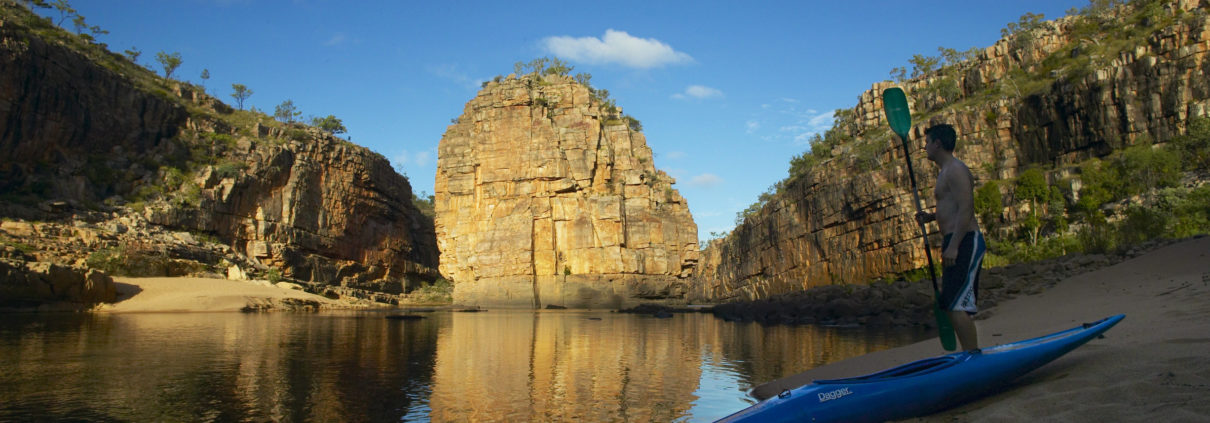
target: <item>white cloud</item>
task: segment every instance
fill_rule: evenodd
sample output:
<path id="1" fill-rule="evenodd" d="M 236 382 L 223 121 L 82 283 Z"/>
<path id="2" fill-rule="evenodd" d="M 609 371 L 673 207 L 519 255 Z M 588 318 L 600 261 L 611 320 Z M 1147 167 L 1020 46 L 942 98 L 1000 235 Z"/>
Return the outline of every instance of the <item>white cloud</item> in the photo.
<path id="1" fill-rule="evenodd" d="M 325 46 L 334 46 L 345 42 L 347 38 L 345 34 L 341 33 L 336 33 L 329 39 L 322 44 Z"/>
<path id="2" fill-rule="evenodd" d="M 822 113 L 808 119 L 808 124 L 814 129 L 819 130 L 823 130 L 831 127 L 834 119 L 833 113 Z M 809 113 L 817 113 L 813 110 L 810 110 Z"/>
<path id="3" fill-rule="evenodd" d="M 390 161 L 395 170 L 401 174 L 406 174 L 406 170 L 414 170 L 418 168 L 424 168 L 432 165 L 433 149 L 412 153 L 407 150 L 402 150 L 391 158 Z"/>
<path id="4" fill-rule="evenodd" d="M 657 40 L 634 37 L 623 31 L 608 29 L 602 38 L 588 37 L 575 38 L 568 36 L 547 37 L 542 41 L 546 49 L 555 55 L 573 61 L 597 64 L 619 64 L 630 67 L 644 69 L 674 64 L 693 63 L 692 57 L 685 53 L 674 50 L 671 46 Z"/>
<path id="5" fill-rule="evenodd" d="M 672 151 L 667 153 L 666 154 L 665 152 L 664 157 L 671 160 L 675 160 L 683 158 L 686 156 L 686 153 L 681 151 Z"/>
<path id="6" fill-rule="evenodd" d="M 711 173 L 705 173 L 692 177 L 688 183 L 691 186 L 701 188 L 711 188 L 719 185 L 723 183 L 723 179 L 718 176 Z"/>
<path id="7" fill-rule="evenodd" d="M 720 90 L 714 88 L 698 85 L 689 85 L 683 93 L 678 93 L 673 95 L 672 98 L 681 100 L 691 98 L 702 100 L 712 98 L 720 98 L 724 96 Z"/>
<path id="8" fill-rule="evenodd" d="M 748 120 L 746 123 L 746 132 L 751 135 L 761 128 L 761 123 L 755 120 Z"/>

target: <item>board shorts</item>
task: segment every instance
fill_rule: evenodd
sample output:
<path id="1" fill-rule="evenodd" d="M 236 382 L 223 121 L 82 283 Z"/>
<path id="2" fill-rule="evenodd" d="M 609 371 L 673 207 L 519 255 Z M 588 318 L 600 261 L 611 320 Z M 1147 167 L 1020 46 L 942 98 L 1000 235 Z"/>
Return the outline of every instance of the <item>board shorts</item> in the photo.
<path id="1" fill-rule="evenodd" d="M 978 288 L 978 281 L 983 257 L 986 250 L 985 240 L 980 231 L 967 232 L 959 246 L 958 256 L 953 266 L 943 267 L 940 304 L 943 309 L 954 311 L 964 311 L 971 315 L 977 312 L 976 295 Z M 946 234 L 944 238 L 942 248 L 943 252 L 949 245 L 953 234 Z"/>

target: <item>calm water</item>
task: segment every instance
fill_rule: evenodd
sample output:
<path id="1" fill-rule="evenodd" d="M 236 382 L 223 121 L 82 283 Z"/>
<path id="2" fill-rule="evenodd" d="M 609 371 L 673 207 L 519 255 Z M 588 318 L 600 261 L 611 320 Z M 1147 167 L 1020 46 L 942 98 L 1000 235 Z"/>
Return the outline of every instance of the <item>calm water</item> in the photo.
<path id="1" fill-rule="evenodd" d="M 917 341 L 926 335 L 911 329 L 880 330 L 792 327 L 725 322 L 705 314 L 686 314 L 667 319 L 599 311 L 493 311 L 481 313 L 428 312 L 426 320 L 391 321 L 374 312 L 280 313 L 258 314 L 231 313 L 0 315 L 0 421 L 509 421 L 711 421 L 754 403 L 744 392 L 753 385 L 825 363 Z"/>

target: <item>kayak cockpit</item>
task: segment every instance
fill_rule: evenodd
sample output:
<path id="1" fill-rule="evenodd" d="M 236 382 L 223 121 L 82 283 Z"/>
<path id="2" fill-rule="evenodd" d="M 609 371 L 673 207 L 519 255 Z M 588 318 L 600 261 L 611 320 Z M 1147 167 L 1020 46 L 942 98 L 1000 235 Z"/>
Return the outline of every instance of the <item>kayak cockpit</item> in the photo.
<path id="1" fill-rule="evenodd" d="M 954 365 L 965 358 L 968 354 L 954 354 L 944 356 L 920 360 L 868 375 L 841 379 L 817 380 L 813 383 L 820 384 L 863 383 L 882 381 L 895 378 L 917 376 L 944 369 Z"/>

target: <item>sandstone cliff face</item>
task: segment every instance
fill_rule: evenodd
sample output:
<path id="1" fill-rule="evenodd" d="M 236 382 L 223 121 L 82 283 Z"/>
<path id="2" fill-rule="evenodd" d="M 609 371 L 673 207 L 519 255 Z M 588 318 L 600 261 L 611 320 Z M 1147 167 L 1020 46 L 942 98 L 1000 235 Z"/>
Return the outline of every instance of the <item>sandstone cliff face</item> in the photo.
<path id="1" fill-rule="evenodd" d="M 435 190 L 436 230 L 441 257 L 440 272 L 455 281 L 454 300 L 459 303 L 540 307 L 549 304 L 576 307 L 623 306 L 646 300 L 682 300 L 697 257 L 697 229 L 683 197 L 671 186 L 675 180 L 653 167 L 652 154 L 642 134 L 631 129 L 624 119 L 610 118 L 588 88 L 564 76 L 527 76 L 490 83 L 468 104 L 456 124 L 450 126 L 440 142 Z"/>
<path id="2" fill-rule="evenodd" d="M 188 184 L 199 188 L 199 205 L 162 203 L 146 208 L 145 215 L 151 223 L 214 234 L 259 264 L 282 269 L 285 277 L 395 294 L 436 278 L 437 256 L 432 222 L 423 217 L 411 202 L 412 192 L 407 180 L 393 170 L 386 159 L 366 149 L 313 130 L 302 141 L 286 140 L 282 130 L 266 130 L 263 139 L 242 138 L 230 154 L 236 162 L 247 164 L 240 172 L 223 172 L 213 165 L 200 170 Z"/>
<path id="3" fill-rule="evenodd" d="M 169 141 L 188 116 L 186 109 L 165 96 L 151 95 L 136 88 L 136 84 L 123 75 L 97 64 L 61 42 L 44 40 L 13 19 L 3 17 L 22 8 L 11 3 L 0 20 L 0 107 L 0 192 L 28 194 L 42 198 L 77 199 L 84 201 L 98 201 L 120 189 L 131 190 L 128 180 L 102 184 L 90 180 L 108 156 L 139 154 L 162 157 L 176 152 L 178 147 Z"/>
<path id="4" fill-rule="evenodd" d="M 1188 117 L 1207 115 L 1210 99 L 1207 54 L 1210 49 L 1210 34 L 1205 1 L 1183 0 L 1169 5 L 1161 12 L 1177 22 L 1116 57 L 1098 58 L 1109 64 L 1082 75 L 1067 67 L 1049 71 L 1055 81 L 1039 93 L 1016 96 L 1007 80 L 1019 68 L 1044 69 L 1046 56 L 1072 44 L 1073 18 L 1048 23 L 1027 48 L 1014 48 L 1007 38 L 984 50 L 955 76 L 962 93 L 957 102 L 980 95 L 993 86 L 1000 86 L 1000 96 L 924 114 L 944 99 L 923 94 L 941 78 L 931 76 L 906 82 L 915 124 L 910 136 L 914 165 L 926 207 L 930 207 L 936 168 L 923 153 L 923 129 L 934 123 L 949 123 L 957 128 L 960 144 L 955 154 L 972 168 L 977 182 L 1012 178 L 1032 164 L 1049 164 L 1060 168 L 1131 145 L 1142 135 L 1161 142 L 1183 132 Z M 926 266 L 924 247 L 919 237 L 903 154 L 897 138 L 888 133 L 881 101 L 881 91 L 895 84 L 881 82 L 860 96 L 848 134 L 877 144 L 868 158 L 851 145 L 836 146 L 830 159 L 814 167 L 806 176 L 788 181 L 780 193 L 728 237 L 714 242 L 705 250 L 692 297 L 705 300 L 756 299 L 833 283 L 859 283 Z M 867 171 L 860 170 L 872 161 L 877 166 Z M 1069 55 L 1087 54 L 1077 48 Z M 1010 220 L 1016 210 L 1004 211 Z"/>
<path id="5" fill-rule="evenodd" d="M 41 22 L 22 7 L 6 3 L 0 19 L 0 190 L 7 200 L 0 204 L 1 217 L 42 220 L 69 219 L 83 211 L 100 209 L 122 213 L 141 213 L 138 219 L 176 231 L 187 231 L 211 237 L 245 255 L 249 261 L 215 255 L 199 260 L 220 271 L 235 262 L 261 274 L 270 267 L 298 280 L 394 294 L 439 276 L 433 224 L 414 207 L 409 181 L 393 171 L 385 157 L 312 128 L 278 123 L 263 114 L 236 111 L 187 84 L 161 80 L 143 68 Z"/>

